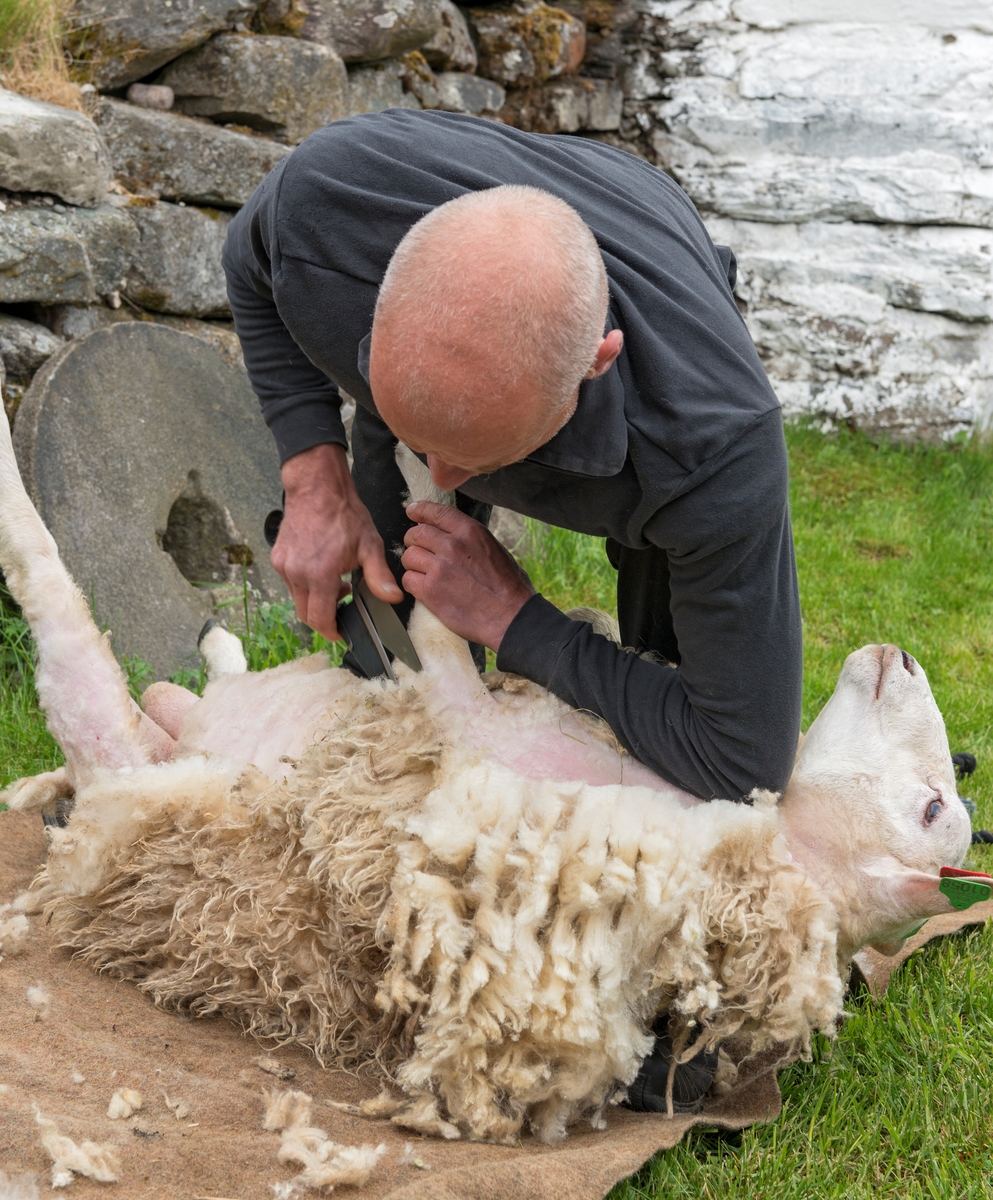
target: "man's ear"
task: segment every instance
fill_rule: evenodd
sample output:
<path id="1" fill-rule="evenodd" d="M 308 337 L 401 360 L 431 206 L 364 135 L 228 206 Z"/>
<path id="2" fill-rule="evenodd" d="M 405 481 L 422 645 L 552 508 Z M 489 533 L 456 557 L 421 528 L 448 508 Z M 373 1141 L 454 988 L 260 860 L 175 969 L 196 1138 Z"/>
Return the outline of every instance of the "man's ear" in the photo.
<path id="1" fill-rule="evenodd" d="M 590 379 L 598 378 L 607 372 L 616 360 L 623 346 L 623 332 L 615 329 L 608 332 L 599 345 L 593 365 L 588 372 L 585 378 Z"/>

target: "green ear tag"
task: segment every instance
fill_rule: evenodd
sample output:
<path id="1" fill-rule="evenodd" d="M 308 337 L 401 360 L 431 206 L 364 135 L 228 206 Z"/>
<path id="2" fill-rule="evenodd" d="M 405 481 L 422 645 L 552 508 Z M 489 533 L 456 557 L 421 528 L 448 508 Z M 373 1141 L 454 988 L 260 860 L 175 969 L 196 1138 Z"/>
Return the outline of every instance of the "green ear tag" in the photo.
<path id="1" fill-rule="evenodd" d="M 964 910 L 979 902 L 989 900 L 993 892 L 990 885 L 964 878 L 943 878 L 939 885 L 939 891 L 945 895 L 955 909 Z"/>

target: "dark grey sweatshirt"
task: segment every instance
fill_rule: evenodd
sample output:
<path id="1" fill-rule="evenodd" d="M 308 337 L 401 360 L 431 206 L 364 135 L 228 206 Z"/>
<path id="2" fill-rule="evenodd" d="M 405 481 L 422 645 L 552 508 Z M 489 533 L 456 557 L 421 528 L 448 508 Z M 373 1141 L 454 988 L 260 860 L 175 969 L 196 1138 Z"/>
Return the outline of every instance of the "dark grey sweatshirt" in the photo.
<path id="1" fill-rule="evenodd" d="M 249 373 L 282 460 L 321 442 L 345 443 L 336 390 L 339 386 L 375 413 L 367 376 L 369 338 L 377 291 L 391 254 L 410 226 L 432 208 L 467 191 L 513 183 L 542 187 L 575 207 L 597 237 L 610 282 L 610 325 L 624 331 L 623 354 L 604 377 L 582 384 L 576 413 L 559 434 L 524 461 L 463 484 L 461 492 L 565 528 L 612 539 L 630 548 L 661 547 L 669 561 L 672 615 L 681 661 L 678 669 L 643 661 L 570 619 L 536 595 L 512 622 L 499 649 L 498 666 L 541 683 L 572 705 L 601 714 L 630 752 L 672 782 L 703 798 L 745 799 L 755 786 L 781 791 L 791 770 L 799 728 L 802 666 L 800 615 L 787 494 L 787 465 L 780 408 L 732 297 L 733 255 L 713 245 L 691 202 L 668 176 L 632 155 L 584 138 L 525 134 L 497 123 L 455 114 L 395 110 L 335 122 L 314 134 L 271 172 L 231 224 L 223 257 L 231 305 Z"/>

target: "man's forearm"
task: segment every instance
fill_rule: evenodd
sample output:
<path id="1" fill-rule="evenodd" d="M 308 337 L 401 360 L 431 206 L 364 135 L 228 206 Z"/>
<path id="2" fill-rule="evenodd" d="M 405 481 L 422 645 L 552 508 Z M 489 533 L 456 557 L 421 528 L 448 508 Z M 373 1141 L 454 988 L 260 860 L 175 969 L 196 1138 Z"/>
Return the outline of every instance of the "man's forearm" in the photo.
<path id="1" fill-rule="evenodd" d="M 538 596 L 527 603 L 505 632 L 497 666 L 530 677 L 576 707 L 590 709 L 603 717 L 630 752 L 665 778 L 702 798 L 744 799 L 755 787 L 781 792 L 790 776 L 799 729 L 802 685 L 802 630 L 787 499 L 787 464 L 779 413 L 762 418 L 723 455 L 718 472 L 667 506 L 645 527 L 646 537 L 668 557 L 670 595 L 667 599 L 681 660 L 678 670 L 642 660 L 593 633 L 589 626 L 571 621 Z"/>

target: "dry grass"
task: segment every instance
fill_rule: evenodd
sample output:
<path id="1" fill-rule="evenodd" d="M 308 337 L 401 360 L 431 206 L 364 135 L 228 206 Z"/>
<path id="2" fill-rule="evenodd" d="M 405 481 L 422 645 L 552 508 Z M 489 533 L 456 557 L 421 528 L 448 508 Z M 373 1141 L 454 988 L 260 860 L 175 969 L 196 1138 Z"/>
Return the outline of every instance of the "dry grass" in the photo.
<path id="1" fill-rule="evenodd" d="M 67 58 L 61 41 L 67 27 L 74 0 L 0 0 L 0 84 L 9 90 L 78 111 L 84 111 L 78 87 L 70 81 Z"/>

